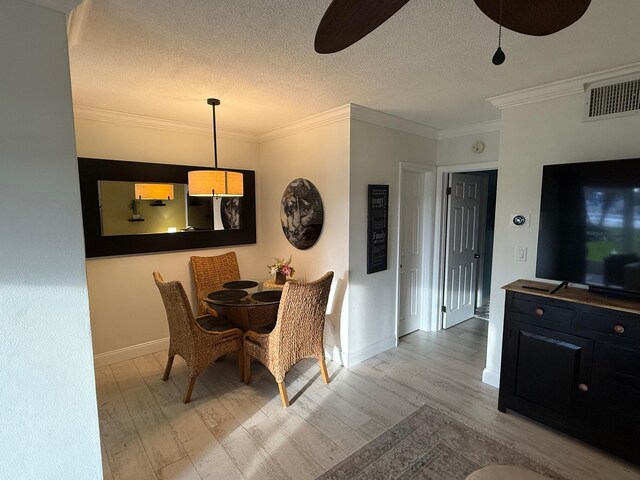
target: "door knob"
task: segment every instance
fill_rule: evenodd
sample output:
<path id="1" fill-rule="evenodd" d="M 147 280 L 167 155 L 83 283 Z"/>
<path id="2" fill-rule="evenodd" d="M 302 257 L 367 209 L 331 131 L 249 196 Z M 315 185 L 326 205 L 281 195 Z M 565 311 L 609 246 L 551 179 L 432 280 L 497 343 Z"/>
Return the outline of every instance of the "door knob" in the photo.
<path id="1" fill-rule="evenodd" d="M 585 383 L 580 383 L 579 386 L 578 386 L 581 391 L 584 392 L 588 391 L 588 385 L 584 384 Z"/>
<path id="2" fill-rule="evenodd" d="M 476 259 L 480 258 L 480 254 L 476 254 L 478 253 L 474 254 L 474 258 Z"/>

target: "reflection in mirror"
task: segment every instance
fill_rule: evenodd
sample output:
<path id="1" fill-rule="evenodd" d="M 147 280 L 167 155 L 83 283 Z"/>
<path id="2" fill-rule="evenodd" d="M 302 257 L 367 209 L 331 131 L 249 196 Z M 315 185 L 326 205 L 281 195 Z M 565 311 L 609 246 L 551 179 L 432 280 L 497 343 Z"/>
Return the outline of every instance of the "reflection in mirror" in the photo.
<path id="1" fill-rule="evenodd" d="M 188 196 L 188 216 L 190 229 L 201 230 L 238 230 L 242 228 L 241 221 L 241 210 L 242 198 L 234 197 L 215 198 L 195 196 Z M 212 220 L 213 216 L 213 227 L 211 226 Z"/>
<path id="2" fill-rule="evenodd" d="M 98 180 L 98 189 L 101 232 L 102 236 L 136 235 L 160 233 L 173 233 L 203 230 L 241 230 L 241 197 L 221 198 L 193 197 L 187 195 L 187 184 L 142 184 L 137 182 Z M 164 198 L 154 198 L 160 195 Z"/>
<path id="3" fill-rule="evenodd" d="M 209 230 L 213 229 L 213 199 L 210 197 L 190 197 L 188 199 L 188 217 L 190 222 L 189 225 L 193 230 Z"/>
<path id="4" fill-rule="evenodd" d="M 174 193 L 174 187 L 172 184 L 156 183 L 136 183 L 134 186 L 134 198 L 140 200 L 153 200 L 153 206 L 163 206 L 162 200 L 173 200 L 175 196 Z"/>
<path id="5" fill-rule="evenodd" d="M 219 209 L 218 207 L 219 215 L 215 218 L 220 220 L 221 224 L 216 223 L 215 229 L 234 230 L 239 230 L 241 226 L 242 210 L 241 212 L 242 201 L 242 197 L 224 197 L 219 199 Z"/>
<path id="6" fill-rule="evenodd" d="M 187 228 L 186 199 L 186 184 L 173 184 L 173 199 L 135 199 L 136 182 L 99 180 L 98 185 L 98 190 L 100 210 L 101 230 L 102 236 L 166 233 L 173 231 L 179 231 Z"/>

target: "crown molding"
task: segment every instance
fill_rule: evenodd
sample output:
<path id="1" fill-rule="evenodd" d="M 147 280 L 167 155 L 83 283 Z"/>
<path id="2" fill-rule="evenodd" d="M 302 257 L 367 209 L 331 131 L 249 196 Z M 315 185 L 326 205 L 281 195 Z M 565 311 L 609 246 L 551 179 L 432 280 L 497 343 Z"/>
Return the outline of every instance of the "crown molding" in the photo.
<path id="1" fill-rule="evenodd" d="M 80 4 L 82 0 L 23 0 L 29 3 L 33 4 L 53 10 L 67 14 Z"/>
<path id="2" fill-rule="evenodd" d="M 611 78 L 638 73 L 640 70 L 640 63 L 635 63 L 623 66 L 588 74 L 564 80 L 505 94 L 485 99 L 501 110 L 528 104 L 584 92 L 585 84 L 605 80 Z"/>
<path id="3" fill-rule="evenodd" d="M 370 108 L 355 104 L 350 104 L 351 118 L 357 120 L 376 125 L 420 136 L 436 140 L 438 140 L 439 130 L 433 127 L 408 120 L 400 117 L 375 110 Z"/>
<path id="4" fill-rule="evenodd" d="M 356 104 L 347 104 L 285 125 L 265 132 L 258 136 L 259 143 L 265 142 L 346 119 L 353 119 L 384 127 L 437 140 L 438 130 L 434 128 Z"/>
<path id="5" fill-rule="evenodd" d="M 259 143 L 267 142 L 279 138 L 322 126 L 340 121 L 345 119 L 349 119 L 351 115 L 350 109 L 351 105 L 347 104 L 294 122 L 289 123 L 277 128 L 265 131 L 257 137 Z"/>
<path id="6" fill-rule="evenodd" d="M 212 130 L 210 126 L 205 126 L 184 122 L 162 119 L 146 116 L 87 107 L 78 105 L 74 105 L 74 118 L 97 121 L 114 124 L 133 126 L 156 129 L 209 136 L 212 136 Z M 217 127 L 217 136 L 221 138 L 225 138 L 254 143 L 258 141 L 257 136 L 251 133 Z"/>
<path id="7" fill-rule="evenodd" d="M 217 127 L 217 133 L 219 137 L 255 143 L 261 143 L 343 120 L 352 119 L 436 140 L 439 138 L 439 131 L 431 127 L 355 104 L 348 104 L 308 117 L 265 132 L 258 135 L 246 132 L 221 128 Z M 157 118 L 78 105 L 74 105 L 74 118 L 96 121 L 120 125 L 125 125 L 210 136 L 212 132 L 211 127 L 195 124 Z"/>
<path id="8" fill-rule="evenodd" d="M 444 129 L 439 132 L 438 138 L 439 140 L 486 133 L 495 132 L 499 132 L 501 127 L 501 120 L 491 120 L 454 128 Z"/>
<path id="9" fill-rule="evenodd" d="M 78 43 L 86 26 L 86 22 L 91 6 L 92 0 L 83 0 L 80 4 L 67 15 L 67 28 L 68 48 L 71 49 Z"/>

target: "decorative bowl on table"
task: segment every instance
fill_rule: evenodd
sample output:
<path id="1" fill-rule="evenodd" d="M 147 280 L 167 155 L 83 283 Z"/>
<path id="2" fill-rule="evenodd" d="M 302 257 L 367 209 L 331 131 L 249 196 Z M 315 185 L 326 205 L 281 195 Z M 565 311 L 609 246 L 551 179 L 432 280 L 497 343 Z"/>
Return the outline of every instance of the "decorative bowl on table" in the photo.
<path id="1" fill-rule="evenodd" d="M 238 281 L 233 281 L 223 284 L 223 288 L 228 289 L 247 289 L 257 287 L 259 283 L 251 280 L 240 280 Z"/>
<path id="2" fill-rule="evenodd" d="M 229 301 L 238 300 L 248 295 L 248 292 L 243 290 L 233 289 L 226 289 L 213 292 L 208 295 L 208 299 L 216 301 Z"/>
<path id="3" fill-rule="evenodd" d="M 283 291 L 277 290 L 266 290 L 252 294 L 252 299 L 262 302 L 279 302 Z"/>

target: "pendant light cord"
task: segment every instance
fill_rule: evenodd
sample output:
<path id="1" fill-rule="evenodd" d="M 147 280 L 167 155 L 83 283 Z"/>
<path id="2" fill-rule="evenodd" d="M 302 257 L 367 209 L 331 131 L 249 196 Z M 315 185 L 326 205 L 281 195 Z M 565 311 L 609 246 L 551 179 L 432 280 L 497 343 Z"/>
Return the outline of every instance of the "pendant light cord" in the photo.
<path id="1" fill-rule="evenodd" d="M 214 102 L 212 105 L 213 112 L 212 117 L 213 115 L 213 143 L 214 159 L 214 163 L 215 169 L 218 169 L 217 162 L 217 149 L 216 120 L 215 108 L 216 106 Z"/>
<path id="2" fill-rule="evenodd" d="M 503 1 L 504 0 L 500 0 L 499 20 L 499 41 L 498 48 L 502 47 L 501 46 L 501 37 L 502 21 Z"/>

